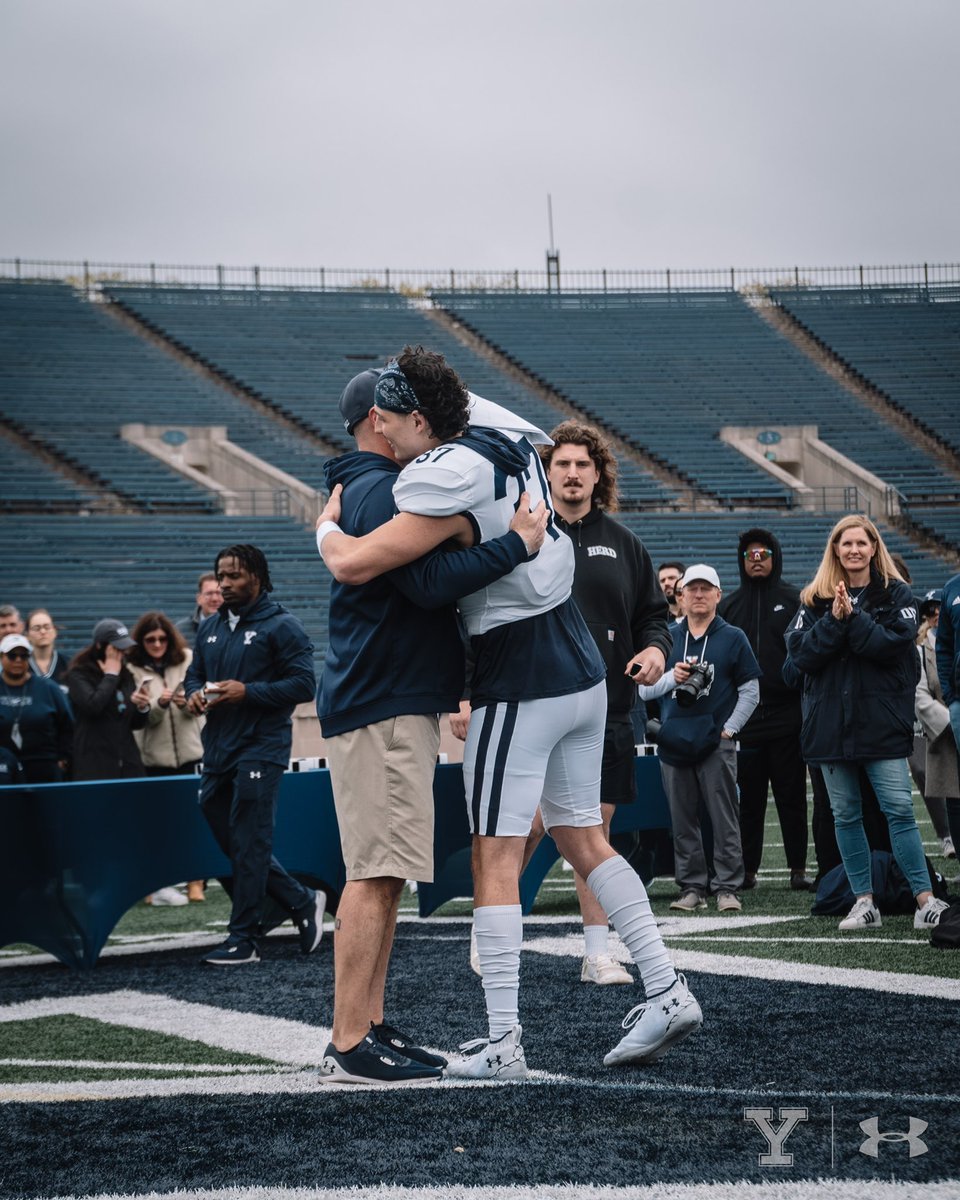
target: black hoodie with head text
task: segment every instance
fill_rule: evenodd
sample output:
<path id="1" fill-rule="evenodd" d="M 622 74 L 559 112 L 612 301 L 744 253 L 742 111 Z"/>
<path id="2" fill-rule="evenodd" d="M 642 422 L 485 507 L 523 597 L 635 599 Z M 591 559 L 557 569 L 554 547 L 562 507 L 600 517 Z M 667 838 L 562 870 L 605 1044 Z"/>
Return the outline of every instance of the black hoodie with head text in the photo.
<path id="1" fill-rule="evenodd" d="M 801 722 L 800 694 L 783 683 L 781 671 L 786 654 L 785 633 L 800 606 L 799 592 L 794 586 L 782 580 L 782 550 L 779 541 L 771 531 L 761 528 L 751 528 L 741 534 L 736 555 L 742 586 L 720 602 L 718 612 L 728 622 L 744 631 L 763 672 L 760 681 L 760 702 L 740 735 L 741 743 L 747 745 L 763 742 L 799 730 Z M 744 551 L 751 542 L 762 543 L 773 551 L 771 573 L 763 578 L 751 578 L 745 570 Z"/>

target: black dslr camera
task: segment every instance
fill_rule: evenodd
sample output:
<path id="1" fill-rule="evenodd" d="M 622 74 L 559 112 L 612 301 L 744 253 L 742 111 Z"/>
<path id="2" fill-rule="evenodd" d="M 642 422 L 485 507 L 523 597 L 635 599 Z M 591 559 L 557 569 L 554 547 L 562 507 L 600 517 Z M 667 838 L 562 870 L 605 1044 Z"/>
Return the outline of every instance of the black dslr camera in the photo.
<path id="1" fill-rule="evenodd" d="M 711 683 L 713 676 L 713 669 L 711 664 L 704 662 L 689 663 L 690 673 L 686 681 L 677 685 L 674 694 L 678 706 L 685 708 L 693 706 L 704 690 Z"/>

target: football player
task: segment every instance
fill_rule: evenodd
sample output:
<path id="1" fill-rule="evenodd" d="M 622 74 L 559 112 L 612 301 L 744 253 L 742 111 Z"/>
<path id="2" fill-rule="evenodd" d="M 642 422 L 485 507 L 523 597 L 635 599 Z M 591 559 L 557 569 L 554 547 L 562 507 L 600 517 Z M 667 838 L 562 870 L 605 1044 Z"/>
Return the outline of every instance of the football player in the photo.
<path id="1" fill-rule="evenodd" d="M 604 1058 L 605 1065 L 655 1062 L 702 1024 L 701 1009 L 667 955 L 640 878 L 604 839 L 599 798 L 606 701 L 603 661 L 571 597 L 574 568 L 573 543 L 553 527 L 549 487 L 534 443 L 549 443 L 547 435 L 503 409 L 470 394 L 443 356 L 420 347 L 407 347 L 381 374 L 375 390 L 376 426 L 405 466 L 393 489 L 399 516 L 362 538 L 348 538 L 335 523 L 340 510 L 337 488 L 317 523 L 317 547 L 338 581 L 358 584 L 414 559 L 448 539 L 468 546 L 505 533 L 524 492 L 534 512 L 544 505 L 548 532 L 539 554 L 503 578 L 459 601 L 475 657 L 470 696 L 474 711 L 464 752 L 464 781 L 473 842 L 474 920 L 489 1025 L 488 1035 L 460 1047 L 473 1053 L 448 1065 L 449 1076 L 500 1080 L 521 1077 L 527 1072 L 519 1020 L 519 960 L 522 938 L 519 876 L 526 838 L 538 805 L 562 855 L 587 882 L 629 950 L 642 979 L 647 1002 L 633 1007 L 624 1020 L 625 1036 Z"/>

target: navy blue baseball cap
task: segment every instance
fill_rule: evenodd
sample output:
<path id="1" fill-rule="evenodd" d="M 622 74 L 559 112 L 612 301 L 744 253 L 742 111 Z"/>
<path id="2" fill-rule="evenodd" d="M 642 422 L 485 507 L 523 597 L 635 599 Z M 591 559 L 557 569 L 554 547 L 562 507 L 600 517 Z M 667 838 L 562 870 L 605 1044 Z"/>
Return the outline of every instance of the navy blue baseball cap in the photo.
<path id="1" fill-rule="evenodd" d="M 355 426 L 368 416 L 370 410 L 374 405 L 375 388 L 381 373 L 382 368 L 371 368 L 352 378 L 342 392 L 339 401 L 339 410 L 347 433 L 351 433 Z"/>

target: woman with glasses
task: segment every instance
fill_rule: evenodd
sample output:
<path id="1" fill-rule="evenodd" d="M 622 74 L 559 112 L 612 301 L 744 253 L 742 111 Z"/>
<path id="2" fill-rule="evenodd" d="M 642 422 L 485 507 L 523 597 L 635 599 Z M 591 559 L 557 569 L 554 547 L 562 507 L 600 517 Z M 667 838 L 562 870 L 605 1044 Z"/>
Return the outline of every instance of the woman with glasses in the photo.
<path id="1" fill-rule="evenodd" d="M 71 662 L 66 677 L 68 693 L 75 716 L 73 776 L 76 781 L 143 777 L 143 763 L 133 733 L 146 725 L 150 708 L 149 692 L 139 688 L 125 662 L 126 654 L 135 644 L 124 624 L 119 620 L 107 618 L 100 621 L 94 627 L 91 644 L 79 652 Z"/>
<path id="2" fill-rule="evenodd" d="M 0 752 L 11 771 L 3 777 L 3 782 L 54 783 L 63 781 L 66 777 L 73 741 L 73 715 L 64 693 L 53 681 L 33 674 L 30 664 L 31 644 L 20 634 L 9 634 L 0 641 Z"/>
<path id="3" fill-rule="evenodd" d="M 30 661 L 30 668 L 33 675 L 49 679 L 60 686 L 66 691 L 65 677 L 68 667 L 67 660 L 55 649 L 58 630 L 47 610 L 40 608 L 32 611 L 28 616 L 26 626 L 26 634 L 32 649 Z"/>
<path id="4" fill-rule="evenodd" d="M 861 931 L 881 926 L 881 914 L 874 903 L 870 851 L 864 828 L 859 776 L 861 766 L 870 780 L 888 824 L 894 856 L 916 899 L 915 928 L 927 931 L 938 923 L 946 904 L 934 896 L 913 807 L 908 758 L 913 748 L 914 705 L 918 671 L 916 648 L 917 607 L 910 587 L 903 581 L 874 523 L 861 514 L 843 517 L 832 529 L 816 577 L 801 592 L 801 608 L 787 635 L 788 654 L 804 676 L 802 745 L 805 761 L 821 766 L 835 821 L 836 839 L 856 903 L 839 925 L 840 931 Z"/>
<path id="5" fill-rule="evenodd" d="M 130 669 L 140 688 L 149 690 L 149 712 L 146 725 L 135 734 L 147 776 L 194 774 L 202 756 L 201 732 L 204 718 L 196 716 L 187 706 L 183 681 L 193 656 L 183 637 L 167 616 L 160 612 L 148 612 L 141 617 L 133 631 L 134 645 L 129 654 Z M 183 903 L 183 894 L 170 887 L 153 894 L 152 903 Z M 197 901 L 205 900 L 202 880 L 188 883 L 188 898 Z M 180 899 L 174 900 L 171 893 Z"/>

